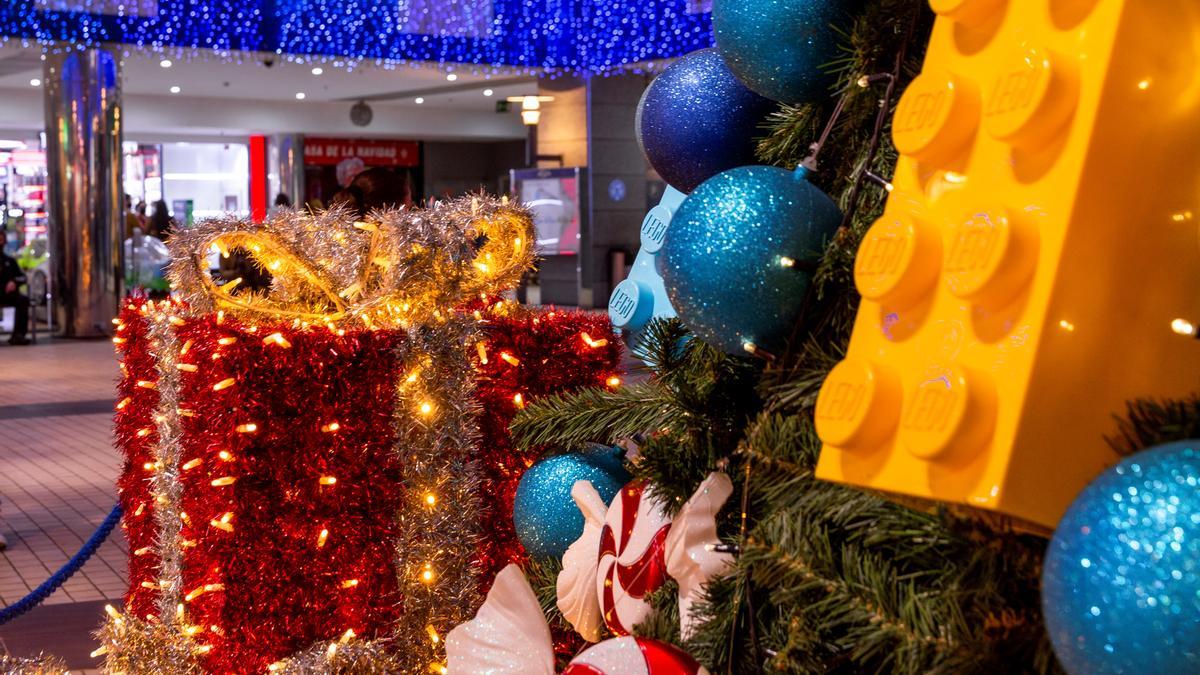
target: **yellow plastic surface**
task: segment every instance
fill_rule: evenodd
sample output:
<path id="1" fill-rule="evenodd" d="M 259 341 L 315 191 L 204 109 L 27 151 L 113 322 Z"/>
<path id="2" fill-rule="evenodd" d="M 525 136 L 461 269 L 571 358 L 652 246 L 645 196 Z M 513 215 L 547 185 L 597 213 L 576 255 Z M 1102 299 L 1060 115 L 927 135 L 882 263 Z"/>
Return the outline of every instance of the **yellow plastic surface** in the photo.
<path id="1" fill-rule="evenodd" d="M 1132 398 L 1178 396 L 1200 389 L 1200 343 L 1172 332 L 1173 319 L 1200 320 L 1200 266 L 1196 214 L 1200 214 L 1200 8 L 1198 0 L 930 0 L 937 18 L 923 72 L 898 101 L 892 137 L 902 154 L 885 214 L 868 232 L 857 255 L 855 277 L 863 298 L 846 359 L 827 377 L 816 406 L 816 428 L 824 443 L 816 475 L 824 479 L 993 510 L 1052 528 L 1079 491 L 1116 458 L 1103 439 L 1116 431 L 1113 418 Z"/>

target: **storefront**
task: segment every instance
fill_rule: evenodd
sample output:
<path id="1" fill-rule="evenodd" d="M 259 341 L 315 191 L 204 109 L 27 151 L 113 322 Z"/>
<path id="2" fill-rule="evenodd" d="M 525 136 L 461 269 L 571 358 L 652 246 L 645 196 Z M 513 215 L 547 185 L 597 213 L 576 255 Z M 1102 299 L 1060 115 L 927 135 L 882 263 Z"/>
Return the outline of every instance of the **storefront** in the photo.
<path id="1" fill-rule="evenodd" d="M 16 140 L 4 139 L 0 141 L 0 205 L 3 209 L 3 248 L 11 253 L 40 242 L 43 249 L 47 228 L 46 197 L 46 158 L 37 139 Z"/>
<path id="2" fill-rule="evenodd" d="M 309 137 L 304 140 L 305 198 L 310 206 L 319 207 L 327 205 L 336 193 L 348 186 L 357 174 L 368 168 L 382 167 L 402 175 L 406 186 L 405 204 L 412 204 L 423 200 L 422 143 L 415 141 L 375 139 L 349 139 Z"/>
<path id="3" fill-rule="evenodd" d="M 245 143 L 205 143 L 174 142 L 159 144 L 125 143 L 123 187 L 134 205 L 145 203 L 147 218 L 153 214 L 156 203 L 161 201 L 177 225 L 188 225 L 197 219 L 220 216 L 230 213 L 243 216 L 249 214 L 249 174 L 248 149 Z"/>

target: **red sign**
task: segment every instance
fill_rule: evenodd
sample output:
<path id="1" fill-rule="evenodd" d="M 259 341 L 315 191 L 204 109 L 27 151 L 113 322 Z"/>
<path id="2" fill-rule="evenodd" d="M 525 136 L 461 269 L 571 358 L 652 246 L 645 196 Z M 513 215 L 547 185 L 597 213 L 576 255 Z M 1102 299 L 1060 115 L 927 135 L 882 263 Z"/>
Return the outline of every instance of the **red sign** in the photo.
<path id="1" fill-rule="evenodd" d="M 308 165 L 336 165 L 345 159 L 358 158 L 367 166 L 412 167 L 419 165 L 419 143 L 413 141 L 321 138 L 307 137 L 304 142 L 304 162 Z"/>

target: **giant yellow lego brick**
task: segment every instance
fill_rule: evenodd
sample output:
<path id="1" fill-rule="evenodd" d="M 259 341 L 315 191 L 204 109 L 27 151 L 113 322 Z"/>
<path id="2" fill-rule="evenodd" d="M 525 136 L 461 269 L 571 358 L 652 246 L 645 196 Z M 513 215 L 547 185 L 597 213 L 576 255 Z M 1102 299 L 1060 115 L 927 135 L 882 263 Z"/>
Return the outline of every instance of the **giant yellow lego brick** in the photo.
<path id="1" fill-rule="evenodd" d="M 1174 318 L 1200 320 L 1200 253 L 1196 220 L 1200 212 L 1200 3 L 1195 0 L 931 0 L 937 17 L 922 74 L 905 90 L 895 112 L 893 138 L 902 155 L 884 216 L 867 232 L 856 258 L 855 281 L 863 297 L 846 358 L 827 376 L 815 410 L 817 430 L 824 443 L 816 474 L 824 479 L 993 510 L 1052 528 L 1082 487 L 1116 459 L 1103 440 L 1127 400 L 1145 396 L 1178 396 L 1200 389 L 1200 344 L 1171 332 Z"/>

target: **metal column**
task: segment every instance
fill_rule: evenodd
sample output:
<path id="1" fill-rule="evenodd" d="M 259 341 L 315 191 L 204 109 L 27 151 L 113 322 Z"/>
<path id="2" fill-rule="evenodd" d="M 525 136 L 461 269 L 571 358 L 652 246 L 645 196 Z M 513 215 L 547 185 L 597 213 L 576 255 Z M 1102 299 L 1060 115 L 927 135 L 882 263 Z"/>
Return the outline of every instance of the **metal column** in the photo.
<path id="1" fill-rule="evenodd" d="M 122 292 L 123 195 L 122 190 L 122 123 L 118 56 L 102 48 L 48 56 L 44 71 L 50 237 L 53 295 L 64 337 L 100 336 L 110 333 Z"/>

